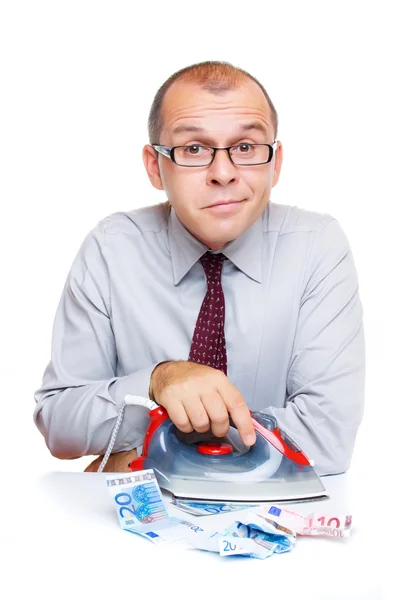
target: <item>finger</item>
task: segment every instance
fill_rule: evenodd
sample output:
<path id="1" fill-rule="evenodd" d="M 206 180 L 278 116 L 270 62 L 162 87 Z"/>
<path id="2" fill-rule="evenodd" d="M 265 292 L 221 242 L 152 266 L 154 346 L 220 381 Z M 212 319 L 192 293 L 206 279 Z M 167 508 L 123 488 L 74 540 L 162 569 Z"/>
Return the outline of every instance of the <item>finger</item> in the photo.
<path id="1" fill-rule="evenodd" d="M 230 427 L 229 418 L 229 414 L 223 399 L 217 391 L 214 392 L 201 397 L 202 402 L 211 423 L 211 430 L 216 437 L 224 437 L 228 432 Z"/>
<path id="2" fill-rule="evenodd" d="M 249 409 L 243 397 L 233 384 L 232 385 L 227 378 L 221 389 L 218 390 L 222 397 L 229 413 L 237 429 L 242 440 L 245 444 L 250 446 L 254 444 L 256 440 L 255 433 Z"/>
<path id="3" fill-rule="evenodd" d="M 183 404 L 192 426 L 195 431 L 200 432 L 204 432 L 208 431 L 210 427 L 210 423 L 208 415 L 200 397 L 195 397 L 190 399 L 186 399 Z"/>
<path id="4" fill-rule="evenodd" d="M 185 409 L 181 401 L 176 401 L 171 402 L 166 402 L 162 404 L 159 402 L 167 411 L 169 417 L 179 430 L 185 433 L 189 433 L 193 431 L 192 425 Z"/>

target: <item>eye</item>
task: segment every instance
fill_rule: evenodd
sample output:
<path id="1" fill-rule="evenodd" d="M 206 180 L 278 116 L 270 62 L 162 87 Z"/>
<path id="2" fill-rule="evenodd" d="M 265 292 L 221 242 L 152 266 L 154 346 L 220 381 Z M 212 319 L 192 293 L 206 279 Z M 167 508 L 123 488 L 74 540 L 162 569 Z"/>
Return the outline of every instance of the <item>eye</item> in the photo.
<path id="1" fill-rule="evenodd" d="M 247 143 L 244 143 L 237 146 L 238 151 L 243 154 L 251 152 L 253 150 L 253 146 L 252 145 Z"/>
<path id="2" fill-rule="evenodd" d="M 185 147 L 185 153 L 195 156 L 201 154 L 203 150 L 203 147 L 199 145 L 191 145 Z"/>

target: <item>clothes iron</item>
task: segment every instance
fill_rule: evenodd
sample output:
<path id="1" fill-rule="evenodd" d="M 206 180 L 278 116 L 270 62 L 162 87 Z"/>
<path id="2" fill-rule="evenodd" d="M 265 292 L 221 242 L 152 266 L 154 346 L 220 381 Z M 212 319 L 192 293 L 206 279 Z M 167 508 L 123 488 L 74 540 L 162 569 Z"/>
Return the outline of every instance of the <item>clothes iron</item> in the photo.
<path id="1" fill-rule="evenodd" d="M 149 411 L 150 422 L 144 440 L 142 455 L 129 464 L 131 471 L 153 469 L 160 487 L 170 492 L 177 498 L 215 501 L 258 502 L 293 502 L 329 498 L 321 481 L 307 457 L 285 433 L 278 428 L 275 418 L 260 412 L 251 412 L 253 424 L 256 434 L 256 443 L 249 447 L 243 443 L 232 421 L 228 434 L 223 438 L 217 438 L 211 433 L 203 434 L 195 432 L 188 434 L 182 433 L 169 418 L 167 411 L 162 407 L 158 406 Z"/>

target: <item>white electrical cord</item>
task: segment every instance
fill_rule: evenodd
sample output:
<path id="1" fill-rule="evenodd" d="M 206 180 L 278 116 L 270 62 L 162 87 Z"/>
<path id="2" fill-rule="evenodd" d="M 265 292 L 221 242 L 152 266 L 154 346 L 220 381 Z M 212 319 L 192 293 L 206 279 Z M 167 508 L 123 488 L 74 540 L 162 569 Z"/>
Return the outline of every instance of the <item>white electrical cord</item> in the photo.
<path id="1" fill-rule="evenodd" d="M 108 459 L 110 455 L 116 439 L 122 420 L 124 411 L 126 406 L 131 405 L 138 405 L 143 406 L 151 410 L 158 407 L 157 403 L 145 397 L 130 395 L 129 394 L 125 396 L 118 413 L 117 420 L 113 429 L 109 443 L 106 452 L 102 461 L 98 469 L 98 472 L 102 472 Z"/>

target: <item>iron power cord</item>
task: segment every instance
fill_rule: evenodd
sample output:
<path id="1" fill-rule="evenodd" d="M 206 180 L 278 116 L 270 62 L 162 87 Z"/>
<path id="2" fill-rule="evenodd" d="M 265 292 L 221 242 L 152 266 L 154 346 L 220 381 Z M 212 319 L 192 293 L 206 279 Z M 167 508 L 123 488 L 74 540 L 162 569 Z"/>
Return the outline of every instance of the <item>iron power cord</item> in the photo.
<path id="1" fill-rule="evenodd" d="M 151 410 L 158 407 L 157 403 L 145 397 L 130 395 L 129 394 L 125 396 L 124 400 L 121 405 L 118 413 L 117 420 L 113 429 L 109 443 L 106 452 L 97 472 L 102 472 L 108 460 L 113 448 L 123 417 L 124 412 L 126 406 L 130 405 L 134 405 L 143 406 L 148 409 Z"/>

